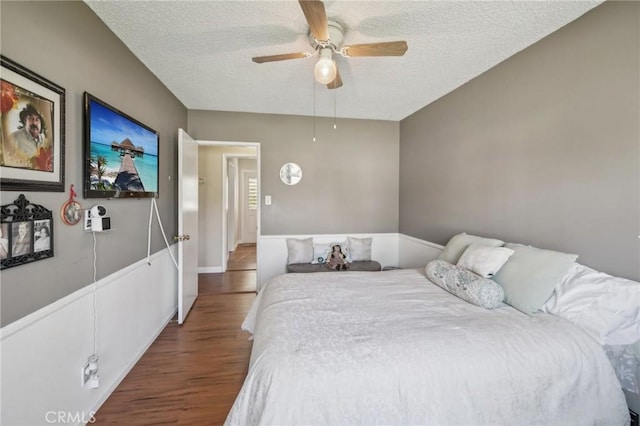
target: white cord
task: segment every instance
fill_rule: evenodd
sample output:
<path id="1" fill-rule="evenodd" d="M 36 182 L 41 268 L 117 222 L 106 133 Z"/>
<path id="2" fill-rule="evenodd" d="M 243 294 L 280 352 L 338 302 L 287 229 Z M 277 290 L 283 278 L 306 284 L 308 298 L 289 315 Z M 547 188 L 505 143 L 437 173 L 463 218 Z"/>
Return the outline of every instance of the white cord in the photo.
<path id="1" fill-rule="evenodd" d="M 336 121 L 337 109 L 336 107 L 337 103 L 337 89 L 334 89 L 334 121 L 333 128 L 336 129 L 337 127 Z"/>
<path id="2" fill-rule="evenodd" d="M 96 236 L 96 232 L 92 232 L 93 236 L 93 300 L 94 334 L 94 350 L 93 354 L 97 356 L 98 350 L 98 323 L 97 300 L 97 263 Z"/>
<path id="3" fill-rule="evenodd" d="M 151 241 L 151 230 L 153 215 L 153 207 L 154 201 L 153 203 L 154 198 L 152 198 L 152 201 L 150 205 L 150 209 L 148 225 L 148 241 L 147 262 L 149 266 L 151 263 L 150 259 Z"/>
<path id="4" fill-rule="evenodd" d="M 97 356 L 98 352 L 98 322 L 97 299 L 97 291 L 98 287 L 97 278 L 97 243 L 96 232 L 92 232 L 93 236 L 93 302 L 94 336 L 94 350 L 93 354 Z M 151 198 L 151 205 L 149 217 L 148 236 L 148 254 L 147 258 L 150 265 L 151 234 L 151 228 L 154 209 L 156 214 L 165 243 L 175 266 L 178 268 L 178 264 L 171 250 L 163 228 L 161 220 L 155 200 L 155 198 Z"/>
<path id="5" fill-rule="evenodd" d="M 150 264 L 151 237 L 152 210 L 155 210 L 156 216 L 158 220 L 160 227 L 166 246 L 176 268 L 179 269 L 178 264 L 172 252 L 163 227 L 155 198 L 151 198 L 151 208 L 149 221 L 148 238 L 148 263 Z"/>

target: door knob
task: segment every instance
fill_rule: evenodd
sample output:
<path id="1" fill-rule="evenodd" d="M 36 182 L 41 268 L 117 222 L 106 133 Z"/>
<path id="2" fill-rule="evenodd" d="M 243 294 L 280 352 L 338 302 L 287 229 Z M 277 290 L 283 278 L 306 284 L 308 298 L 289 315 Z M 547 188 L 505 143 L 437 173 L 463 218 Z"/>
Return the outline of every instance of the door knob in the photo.
<path id="1" fill-rule="evenodd" d="M 190 235 L 187 234 L 185 235 L 174 236 L 174 241 L 181 241 L 188 240 L 190 239 Z"/>

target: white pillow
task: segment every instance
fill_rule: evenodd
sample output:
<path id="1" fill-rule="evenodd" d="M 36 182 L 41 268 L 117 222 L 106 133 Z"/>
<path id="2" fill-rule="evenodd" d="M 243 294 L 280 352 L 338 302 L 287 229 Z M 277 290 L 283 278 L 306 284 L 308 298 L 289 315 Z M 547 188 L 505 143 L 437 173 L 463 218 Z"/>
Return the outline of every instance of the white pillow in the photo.
<path id="1" fill-rule="evenodd" d="M 460 257 L 469 245 L 473 243 L 479 243 L 485 245 L 496 247 L 504 246 L 504 242 L 500 240 L 488 238 L 462 233 L 455 235 L 449 240 L 437 259 L 456 265 Z"/>
<path id="2" fill-rule="evenodd" d="M 287 264 L 311 263 L 313 259 L 314 254 L 313 247 L 313 238 L 297 239 L 287 238 L 286 240 L 288 252 L 288 257 Z"/>
<path id="3" fill-rule="evenodd" d="M 347 240 L 348 251 L 351 259 L 351 261 L 371 261 L 371 252 L 372 238 L 360 238 L 348 237 Z"/>
<path id="4" fill-rule="evenodd" d="M 331 249 L 330 244 L 326 243 L 313 243 L 313 257 L 312 264 L 324 263 Z"/>
<path id="5" fill-rule="evenodd" d="M 544 311 L 564 318 L 581 328 L 601 344 L 616 345 L 625 345 L 632 344 L 640 340 L 640 283 L 635 281 L 609 275 L 576 263 L 555 288 L 554 292 L 544 306 Z"/>
<path id="6" fill-rule="evenodd" d="M 473 272 L 485 278 L 491 277 L 500 270 L 514 252 L 511 248 L 489 246 L 478 243 L 472 243 L 466 249 L 458 261 L 457 265 Z"/>

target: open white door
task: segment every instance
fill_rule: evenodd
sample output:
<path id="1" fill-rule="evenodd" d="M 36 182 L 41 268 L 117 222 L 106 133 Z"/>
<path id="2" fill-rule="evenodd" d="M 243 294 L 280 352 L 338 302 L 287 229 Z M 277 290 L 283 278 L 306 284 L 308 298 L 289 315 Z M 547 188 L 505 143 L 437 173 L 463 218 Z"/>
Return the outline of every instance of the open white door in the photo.
<path id="1" fill-rule="evenodd" d="M 178 243 L 178 324 L 183 323 L 198 295 L 198 159 L 198 144 L 183 130 L 179 128 L 178 139 L 178 235 L 176 239 Z"/>

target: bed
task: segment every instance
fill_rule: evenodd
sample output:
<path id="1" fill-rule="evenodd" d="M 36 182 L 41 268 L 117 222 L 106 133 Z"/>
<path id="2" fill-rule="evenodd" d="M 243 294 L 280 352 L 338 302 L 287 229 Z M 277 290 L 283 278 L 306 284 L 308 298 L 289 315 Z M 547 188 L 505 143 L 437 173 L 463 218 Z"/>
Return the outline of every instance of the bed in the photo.
<path id="1" fill-rule="evenodd" d="M 242 327 L 253 334 L 253 345 L 247 377 L 226 421 L 226 425 L 530 425 L 623 425 L 629 423 L 629 414 L 619 382 L 602 346 L 580 328 L 559 316 L 543 313 L 529 316 L 504 303 L 489 310 L 467 302 L 431 282 L 422 269 L 362 272 L 287 274 L 272 279 L 257 296 Z"/>
<path id="2" fill-rule="evenodd" d="M 630 345 L 603 345 L 605 351 L 610 360 L 623 389 L 631 393 L 640 395 L 640 340 L 634 344 Z"/>

